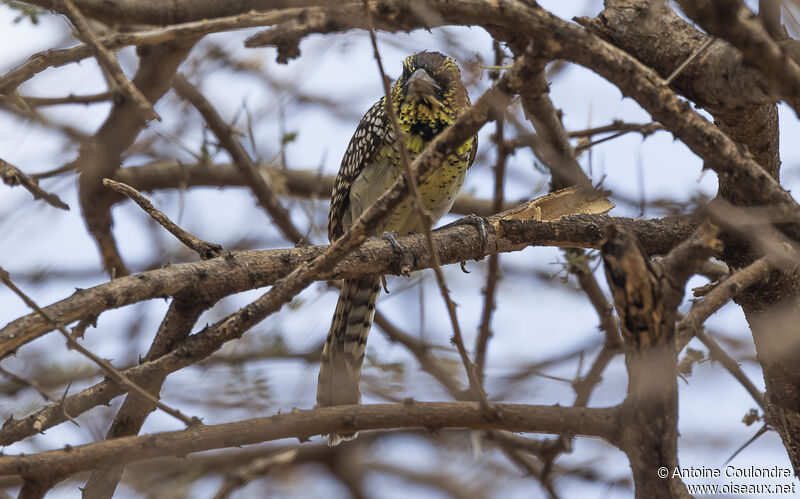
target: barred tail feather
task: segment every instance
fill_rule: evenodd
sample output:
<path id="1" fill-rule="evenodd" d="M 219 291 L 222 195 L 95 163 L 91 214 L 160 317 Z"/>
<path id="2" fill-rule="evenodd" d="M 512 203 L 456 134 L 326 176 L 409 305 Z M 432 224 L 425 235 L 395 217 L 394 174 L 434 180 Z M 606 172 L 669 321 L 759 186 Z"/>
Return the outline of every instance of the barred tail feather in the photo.
<path id="1" fill-rule="evenodd" d="M 380 290 L 380 276 L 372 276 L 364 278 L 345 280 L 342 286 L 330 330 L 323 348 L 317 391 L 317 406 L 324 406 L 356 404 L 361 402 L 360 384 L 362 363 L 364 359 L 367 337 L 372 324 L 375 308 L 375 302 Z M 350 440 L 356 437 L 357 433 L 328 435 L 328 445 L 336 445 L 344 440 Z"/>

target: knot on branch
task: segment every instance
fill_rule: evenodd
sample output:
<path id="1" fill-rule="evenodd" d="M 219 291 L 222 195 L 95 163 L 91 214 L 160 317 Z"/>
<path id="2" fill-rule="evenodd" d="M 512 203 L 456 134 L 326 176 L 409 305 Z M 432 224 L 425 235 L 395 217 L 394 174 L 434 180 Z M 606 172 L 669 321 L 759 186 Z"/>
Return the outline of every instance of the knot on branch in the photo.
<path id="1" fill-rule="evenodd" d="M 684 285 L 701 263 L 711 256 L 719 254 L 722 250 L 722 243 L 718 238 L 720 229 L 706 221 L 691 236 L 676 247 L 665 258 L 657 262 L 652 261 L 643 250 L 634 235 L 617 225 L 610 226 L 606 232 L 606 240 L 602 247 L 602 254 L 608 283 L 611 289 L 619 317 L 626 346 L 639 351 L 654 345 L 660 345 L 673 341 L 677 308 L 682 299 Z"/>

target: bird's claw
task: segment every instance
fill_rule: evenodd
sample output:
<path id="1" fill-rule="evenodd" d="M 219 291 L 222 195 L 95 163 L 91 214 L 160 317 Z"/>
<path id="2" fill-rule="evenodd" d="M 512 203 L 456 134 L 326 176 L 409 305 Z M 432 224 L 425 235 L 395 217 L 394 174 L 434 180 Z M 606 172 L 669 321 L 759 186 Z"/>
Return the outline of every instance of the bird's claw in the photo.
<path id="1" fill-rule="evenodd" d="M 457 226 L 468 225 L 474 226 L 478 232 L 480 240 L 480 244 L 481 254 L 485 251 L 488 239 L 487 226 L 488 222 L 486 218 L 474 214 L 470 214 L 440 228 L 441 229 Z M 475 259 L 479 260 L 482 256 Z"/>
<path id="2" fill-rule="evenodd" d="M 409 255 L 397 241 L 396 237 L 398 234 L 396 230 L 391 232 L 384 232 L 381 237 L 383 239 L 388 241 L 391 245 L 395 253 L 400 257 L 398 266 L 397 267 L 398 273 L 406 277 L 410 276 L 411 268 Z"/>

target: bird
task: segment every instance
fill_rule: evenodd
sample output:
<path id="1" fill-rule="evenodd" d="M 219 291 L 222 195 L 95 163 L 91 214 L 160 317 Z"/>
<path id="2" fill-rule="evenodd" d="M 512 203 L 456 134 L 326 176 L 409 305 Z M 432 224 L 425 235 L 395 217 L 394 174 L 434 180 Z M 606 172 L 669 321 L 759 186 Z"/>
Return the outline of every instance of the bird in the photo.
<path id="1" fill-rule="evenodd" d="M 360 121 L 348 145 L 334 184 L 328 220 L 328 236 L 332 243 L 403 174 L 403 161 L 400 151 L 401 143 L 395 131 L 385 95 L 369 109 Z M 458 66 L 452 58 L 435 51 L 422 51 L 409 56 L 402 63 L 402 73 L 390 90 L 390 104 L 394 109 L 411 161 L 438 135 L 470 107 L 471 103 Z M 380 291 L 382 276 L 376 275 L 344 280 L 327 337 L 323 347 L 316 397 L 318 407 L 361 403 L 360 382 L 367 338 L 374 316 L 376 300 Z M 473 163 L 477 149 L 477 134 L 467 140 L 454 152 L 442 161 L 419 187 L 421 201 L 434 223 L 449 211 L 464 181 L 467 170 Z M 383 218 L 374 235 L 396 234 L 401 235 L 426 230 L 414 207 L 407 198 Z M 333 446 L 356 437 L 358 433 L 328 434 L 328 445 Z"/>

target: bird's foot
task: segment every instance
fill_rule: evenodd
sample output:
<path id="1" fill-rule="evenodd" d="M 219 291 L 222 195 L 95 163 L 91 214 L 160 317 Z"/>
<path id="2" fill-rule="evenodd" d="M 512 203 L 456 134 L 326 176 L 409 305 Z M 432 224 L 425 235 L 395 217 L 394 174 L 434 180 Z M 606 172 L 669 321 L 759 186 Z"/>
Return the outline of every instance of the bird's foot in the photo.
<path id="1" fill-rule="evenodd" d="M 470 214 L 451 223 L 439 228 L 439 230 L 451 227 L 470 225 L 475 227 L 478 233 L 480 240 L 480 246 L 481 256 L 474 260 L 481 260 L 485 251 L 488 239 L 488 235 L 487 230 L 488 220 L 484 217 L 479 216 L 474 214 Z M 463 272 L 468 273 L 470 272 L 465 269 L 465 262 L 461 262 L 461 268 Z"/>
<path id="2" fill-rule="evenodd" d="M 384 232 L 381 237 L 381 239 L 387 240 L 391 245 L 394 251 L 399 257 L 399 262 L 396 268 L 398 273 L 406 277 L 410 276 L 411 268 L 411 257 L 398 242 L 396 238 L 398 234 L 396 230 L 391 232 Z"/>

